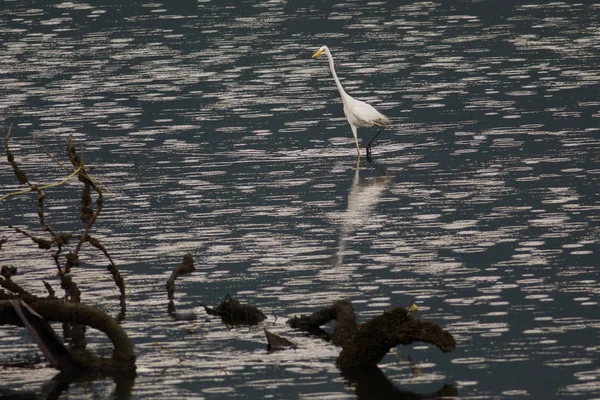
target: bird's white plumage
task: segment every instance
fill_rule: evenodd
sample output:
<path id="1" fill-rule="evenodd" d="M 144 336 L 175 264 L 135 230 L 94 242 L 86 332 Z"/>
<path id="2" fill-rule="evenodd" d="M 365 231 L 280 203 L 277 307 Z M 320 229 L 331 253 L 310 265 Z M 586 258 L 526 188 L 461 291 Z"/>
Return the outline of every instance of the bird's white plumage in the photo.
<path id="1" fill-rule="evenodd" d="M 376 126 L 383 128 L 390 125 L 390 120 L 370 105 L 362 101 L 355 99 L 346 93 L 339 80 L 336 73 L 332 56 L 327 46 L 322 46 L 311 58 L 315 58 L 325 53 L 329 62 L 330 69 L 341 97 L 343 104 L 344 113 L 350 125 L 355 141 L 358 154 L 360 155 L 360 148 L 358 142 L 357 129 L 360 127 L 367 127 Z"/>

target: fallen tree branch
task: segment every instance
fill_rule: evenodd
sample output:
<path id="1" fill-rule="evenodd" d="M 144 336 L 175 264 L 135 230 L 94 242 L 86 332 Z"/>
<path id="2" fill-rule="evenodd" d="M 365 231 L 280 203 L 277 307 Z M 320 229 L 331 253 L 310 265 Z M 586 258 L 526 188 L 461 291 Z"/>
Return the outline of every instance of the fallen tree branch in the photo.
<path id="1" fill-rule="evenodd" d="M 191 254 L 186 254 L 183 258 L 183 262 L 177 267 L 173 270 L 171 275 L 167 281 L 166 288 L 169 301 L 168 306 L 168 313 L 173 317 L 179 319 L 176 313 L 176 308 L 174 303 L 175 281 L 179 276 L 186 274 L 190 274 L 195 271 L 194 260 Z M 183 319 L 190 319 L 189 316 Z"/>
<path id="2" fill-rule="evenodd" d="M 117 267 L 112 258 L 105 247 L 100 243 L 100 241 L 88 234 L 86 239 L 88 243 L 102 252 L 109 262 L 107 269 L 111 274 L 112 278 L 119 290 L 120 294 L 120 306 L 121 310 L 117 319 L 121 321 L 124 317 L 126 312 L 126 296 L 125 283 Z"/>
<path id="3" fill-rule="evenodd" d="M 40 299 L 28 302 L 29 306 L 43 318 L 50 322 L 67 322 L 73 324 L 91 327 L 105 333 L 114 346 L 112 358 L 98 357 L 85 350 L 72 352 L 73 359 L 85 370 L 96 371 L 109 374 L 120 373 L 135 374 L 135 356 L 132 342 L 117 321 L 103 311 L 82 303 L 75 303 L 52 299 Z M 0 325 L 8 325 L 24 326 L 10 302 L 0 302 Z"/>
<path id="4" fill-rule="evenodd" d="M 310 315 L 292 318 L 287 322 L 291 327 L 307 331 L 313 331 L 325 324 L 335 319 L 336 323 L 331 338 L 334 344 L 343 348 L 336 362 L 341 369 L 368 366 L 374 366 L 388 353 L 390 349 L 400 344 L 407 345 L 417 341 L 425 342 L 435 345 L 443 352 L 452 351 L 456 345 L 453 336 L 434 323 L 414 319 L 410 314 L 410 310 L 403 307 L 397 307 L 378 316 L 361 325 L 357 324 L 353 307 L 350 301 L 345 300 L 336 302 L 332 305 Z"/>
<path id="5" fill-rule="evenodd" d="M 213 309 L 203 304 L 201 304 L 209 315 L 215 315 L 220 316 L 223 323 L 227 325 L 256 325 L 266 319 L 266 317 L 263 312 L 253 305 L 243 304 L 228 294 L 223 301 L 218 306 Z"/>
<path id="6" fill-rule="evenodd" d="M 48 322 L 23 301 L 20 299 L 12 299 L 7 301 L 9 301 L 22 323 L 38 346 L 42 352 L 50 362 L 52 366 L 60 370 L 74 371 L 79 367 L 73 359 L 69 351 L 58 337 Z"/>

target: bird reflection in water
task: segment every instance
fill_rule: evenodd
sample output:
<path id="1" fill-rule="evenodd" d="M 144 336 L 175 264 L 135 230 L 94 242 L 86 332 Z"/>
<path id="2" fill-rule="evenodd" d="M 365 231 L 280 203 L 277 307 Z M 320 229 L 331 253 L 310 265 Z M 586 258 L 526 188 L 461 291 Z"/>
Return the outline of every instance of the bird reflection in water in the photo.
<path id="1" fill-rule="evenodd" d="M 333 267 L 326 273 L 335 275 L 337 279 L 349 279 L 350 275 L 348 270 L 344 265 L 344 256 L 347 255 L 347 244 L 353 234 L 363 227 L 373 222 L 373 217 L 374 209 L 391 182 L 391 176 L 388 171 L 377 166 L 371 162 L 366 165 L 370 166 L 361 170 L 360 165 L 360 159 L 358 159 L 355 168 L 354 176 L 348 194 L 348 198 L 347 209 L 340 215 L 339 220 L 340 224 L 337 251 L 333 263 Z M 361 176 L 361 172 L 366 176 Z"/>

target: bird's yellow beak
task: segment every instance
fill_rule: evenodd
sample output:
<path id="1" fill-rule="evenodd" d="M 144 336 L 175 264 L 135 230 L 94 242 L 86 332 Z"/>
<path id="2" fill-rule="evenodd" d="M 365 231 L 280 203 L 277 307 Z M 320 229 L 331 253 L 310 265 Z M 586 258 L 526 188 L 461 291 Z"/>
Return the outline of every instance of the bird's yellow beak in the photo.
<path id="1" fill-rule="evenodd" d="M 312 57 L 313 59 L 318 57 L 326 50 L 322 49 L 319 49 L 317 52 L 312 55 Z"/>

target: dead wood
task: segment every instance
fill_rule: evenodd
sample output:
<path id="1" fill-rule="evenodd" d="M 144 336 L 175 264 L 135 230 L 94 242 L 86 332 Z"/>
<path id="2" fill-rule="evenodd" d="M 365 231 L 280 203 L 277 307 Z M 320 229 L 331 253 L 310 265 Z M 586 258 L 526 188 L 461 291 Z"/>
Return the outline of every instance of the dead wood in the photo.
<path id="1" fill-rule="evenodd" d="M 260 311 L 257 307 L 250 305 L 241 303 L 236 299 L 228 295 L 215 309 L 202 305 L 209 315 L 217 315 L 221 317 L 223 323 L 227 325 L 256 325 L 266 319 L 265 314 Z"/>
<path id="2" fill-rule="evenodd" d="M 397 307 L 373 318 L 364 324 L 358 325 L 352 304 L 346 300 L 336 302 L 331 306 L 327 307 L 308 316 L 295 317 L 289 320 L 288 324 L 294 328 L 309 331 L 314 330 L 331 321 L 337 320 L 331 337 L 334 344 L 341 346 L 342 350 L 337 360 L 338 366 L 343 369 L 364 366 L 374 366 L 387 354 L 390 349 L 400 344 L 407 345 L 417 341 L 429 343 L 436 346 L 443 352 L 448 352 L 454 349 L 456 345 L 453 336 L 434 323 L 414 319 L 407 308 Z"/>
<path id="3" fill-rule="evenodd" d="M 111 358 L 98 357 L 85 350 L 71 351 L 71 355 L 77 364 L 84 370 L 94 371 L 111 374 L 118 372 L 122 373 L 135 374 L 135 356 L 132 343 L 125 332 L 116 320 L 103 311 L 81 303 L 68 302 L 54 299 L 37 299 L 27 303 L 41 318 L 51 322 L 67 322 L 72 324 L 94 328 L 106 334 L 113 345 L 113 353 Z M 24 326 L 23 322 L 9 301 L 0 301 L 0 325 L 11 324 L 9 325 Z"/>
<path id="4" fill-rule="evenodd" d="M 268 345 L 267 347 L 267 351 L 271 352 L 288 349 L 295 349 L 298 347 L 294 343 L 285 338 L 268 331 L 268 330 L 264 329 L 264 330 Z"/>
<path id="5" fill-rule="evenodd" d="M 168 308 L 168 314 L 177 319 L 183 319 L 187 320 L 191 319 L 195 319 L 195 314 L 193 317 L 189 316 L 182 318 L 176 314 L 176 308 L 174 302 L 175 284 L 175 280 L 182 275 L 186 274 L 190 274 L 195 271 L 194 260 L 191 254 L 186 254 L 183 258 L 183 262 L 178 266 L 174 269 L 166 284 L 168 299 L 169 299 Z"/>

